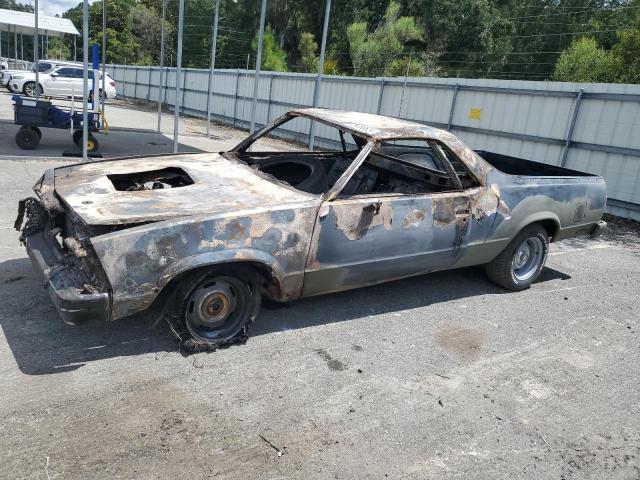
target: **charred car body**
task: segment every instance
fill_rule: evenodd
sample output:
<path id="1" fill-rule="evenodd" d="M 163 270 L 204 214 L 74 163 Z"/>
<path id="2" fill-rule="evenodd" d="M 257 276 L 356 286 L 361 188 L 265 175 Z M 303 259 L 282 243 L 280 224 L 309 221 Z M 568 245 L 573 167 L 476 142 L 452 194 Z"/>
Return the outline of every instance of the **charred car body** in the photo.
<path id="1" fill-rule="evenodd" d="M 16 225 L 34 266 L 42 273 L 46 288 L 64 321 L 75 324 L 92 317 L 108 321 L 155 309 L 170 312 L 173 320 L 197 342 L 216 346 L 245 334 L 249 323 L 257 316 L 262 295 L 279 302 L 369 285 L 439 270 L 485 264 L 489 278 L 506 288 L 518 291 L 528 287 L 544 268 L 549 242 L 580 235 L 597 235 L 604 225 L 601 220 L 606 200 L 606 186 L 602 177 L 486 152 L 474 152 L 451 133 L 415 123 L 368 114 L 320 109 L 302 109 L 289 112 L 227 152 L 172 155 L 90 162 L 48 170 L 34 188 L 38 197 L 22 201 Z M 288 123 L 288 131 L 306 132 L 312 120 L 324 138 L 335 140 L 336 151 L 261 151 L 270 131 Z"/>

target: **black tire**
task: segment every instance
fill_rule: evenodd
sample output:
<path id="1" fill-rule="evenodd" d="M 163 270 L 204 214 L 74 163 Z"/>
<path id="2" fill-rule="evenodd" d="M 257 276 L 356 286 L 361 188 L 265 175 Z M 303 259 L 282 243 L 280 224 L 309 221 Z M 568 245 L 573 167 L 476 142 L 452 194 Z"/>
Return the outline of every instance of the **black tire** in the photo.
<path id="1" fill-rule="evenodd" d="M 176 292 L 174 311 L 174 329 L 186 333 L 190 338 L 182 343 L 188 351 L 214 350 L 223 346 L 246 340 L 249 324 L 254 321 L 258 314 L 261 302 L 261 288 L 258 275 L 250 266 L 238 265 L 219 266 L 206 271 L 196 271 L 181 280 Z"/>
<path id="2" fill-rule="evenodd" d="M 23 86 L 23 92 L 26 96 L 31 97 L 35 97 L 36 95 L 36 83 L 34 82 L 26 82 Z M 40 94 L 43 94 L 43 90 L 41 85 L 40 88 Z"/>
<path id="3" fill-rule="evenodd" d="M 328 188 L 328 180 L 326 168 L 322 162 L 317 158 L 300 156 L 293 156 L 289 157 L 280 157 L 267 160 L 259 164 L 259 170 L 269 174 L 289 184 L 299 190 L 316 194 L 324 193 Z"/>
<path id="4" fill-rule="evenodd" d="M 33 129 L 29 127 L 21 127 L 16 134 L 15 139 L 16 143 L 21 149 L 26 150 L 31 150 L 37 147 L 40 141 L 40 135 Z"/>
<path id="5" fill-rule="evenodd" d="M 540 224 L 532 224 L 523 229 L 512 241 L 493 261 L 486 265 L 486 273 L 493 282 L 509 290 L 520 291 L 527 289 L 540 275 L 544 267 L 549 252 L 549 237 L 547 232 Z"/>
<path id="6" fill-rule="evenodd" d="M 42 137 L 42 133 L 40 129 L 38 127 L 32 126 L 33 127 L 29 127 L 34 131 L 35 131 L 41 141 Z"/>
<path id="7" fill-rule="evenodd" d="M 99 149 L 99 143 L 97 139 L 89 132 L 87 144 L 87 149 L 88 153 L 96 153 Z M 82 138 L 83 134 L 82 130 L 75 130 L 72 135 L 72 139 L 74 143 L 78 148 L 82 149 Z"/>
<path id="8" fill-rule="evenodd" d="M 82 144 L 82 137 L 83 133 L 82 130 L 75 130 L 72 135 L 73 143 L 80 148 Z"/>

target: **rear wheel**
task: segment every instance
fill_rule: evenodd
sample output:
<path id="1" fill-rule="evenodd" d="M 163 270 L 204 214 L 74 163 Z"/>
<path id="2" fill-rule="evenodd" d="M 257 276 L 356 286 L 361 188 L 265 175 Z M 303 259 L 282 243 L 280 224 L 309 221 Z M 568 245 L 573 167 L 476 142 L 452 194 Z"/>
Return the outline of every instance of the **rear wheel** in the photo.
<path id="1" fill-rule="evenodd" d="M 186 277 L 178 287 L 176 298 L 177 316 L 176 321 L 178 329 L 188 334 L 190 338 L 183 343 L 187 350 L 194 351 L 213 349 L 239 341 L 245 340 L 249 325 L 256 317 L 260 308 L 261 293 L 258 276 L 254 270 L 247 266 L 239 265 L 231 267 L 218 267 L 210 271 L 196 272 Z"/>
<path id="2" fill-rule="evenodd" d="M 38 131 L 32 128 L 27 126 L 23 126 L 17 131 L 15 138 L 16 144 L 21 148 L 25 150 L 31 150 L 35 148 L 39 144 L 41 136 Z"/>
<path id="3" fill-rule="evenodd" d="M 30 97 L 35 97 L 36 95 L 36 83 L 34 82 L 26 82 L 23 87 L 23 90 L 24 94 Z M 40 88 L 40 94 L 44 93 L 43 92 L 41 86 Z"/>
<path id="4" fill-rule="evenodd" d="M 517 235 L 502 253 L 486 266 L 486 271 L 490 279 L 497 284 L 509 290 L 518 291 L 527 289 L 540 275 L 544 267 L 547 258 L 549 246 L 549 237 L 545 229 L 540 224 L 534 224 L 527 227 Z"/>

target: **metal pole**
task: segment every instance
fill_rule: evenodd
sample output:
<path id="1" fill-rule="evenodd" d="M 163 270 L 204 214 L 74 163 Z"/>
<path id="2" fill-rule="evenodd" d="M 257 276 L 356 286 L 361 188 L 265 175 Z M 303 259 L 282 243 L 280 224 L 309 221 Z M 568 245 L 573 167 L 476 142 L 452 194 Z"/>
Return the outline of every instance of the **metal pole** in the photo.
<path id="1" fill-rule="evenodd" d="M 327 38 L 331 4 L 331 0 L 326 0 L 326 4 L 322 38 L 319 62 L 314 91 L 313 101 L 312 106 L 315 108 L 318 104 L 322 78 L 324 67 L 324 61 Z M 309 139 L 309 149 L 313 151 L 315 140 L 315 125 L 313 121 L 311 121 Z"/>
<path id="2" fill-rule="evenodd" d="M 74 35 L 73 40 L 74 40 L 73 44 L 74 52 L 74 62 L 77 61 L 77 56 L 76 41 L 77 37 L 78 36 Z"/>
<path id="3" fill-rule="evenodd" d="M 575 107 L 573 112 L 569 129 L 565 143 L 561 160 L 560 165 L 563 168 L 566 164 L 569 151 L 570 145 L 572 141 L 573 134 L 578 114 L 580 108 L 581 100 L 584 90 L 582 88 L 578 91 L 577 95 Z"/>
<path id="4" fill-rule="evenodd" d="M 45 58 L 48 57 L 49 45 L 49 37 L 48 30 L 45 30 L 46 43 Z"/>
<path id="5" fill-rule="evenodd" d="M 264 31 L 266 14 L 267 0 L 262 0 L 261 14 L 259 31 L 258 46 L 256 64 L 254 86 L 253 98 L 251 114 L 250 133 L 253 133 L 255 129 L 255 120 L 257 101 L 258 89 L 261 67 Z"/>
<path id="6" fill-rule="evenodd" d="M 36 81 L 36 89 L 35 91 L 36 95 L 36 99 L 39 99 L 40 94 L 39 75 L 38 61 L 39 59 L 39 53 L 38 49 L 39 45 L 39 15 L 38 11 L 39 7 L 39 0 L 35 0 L 35 19 L 34 42 L 34 58 Z"/>
<path id="7" fill-rule="evenodd" d="M 410 64 L 412 58 L 413 50 L 411 50 L 408 61 L 407 66 L 405 73 L 405 75 L 402 93 L 400 101 L 399 111 L 398 113 L 398 117 L 401 117 L 402 108 L 403 104 L 404 97 L 407 84 L 407 81 Z"/>
<path id="8" fill-rule="evenodd" d="M 17 69 L 18 49 L 18 41 L 17 30 L 17 26 L 14 25 L 14 61 Z"/>
<path id="9" fill-rule="evenodd" d="M 102 93 L 101 106 L 102 118 L 104 122 L 104 119 L 105 102 L 106 92 L 105 84 L 106 80 L 106 47 L 107 43 L 106 34 L 106 0 L 102 0 L 103 11 L 102 12 L 103 16 L 102 21 L 102 78 L 101 85 Z"/>
<path id="10" fill-rule="evenodd" d="M 216 0 L 214 22 L 212 34 L 212 42 L 210 66 L 207 93 L 207 124 L 206 133 L 208 138 L 210 134 L 211 106 L 211 94 L 213 74 L 215 67 L 215 61 L 217 41 L 217 37 L 219 13 L 220 0 Z"/>
<path id="11" fill-rule="evenodd" d="M 24 61 L 24 37 L 22 32 L 20 35 L 20 36 L 21 56 L 20 54 L 21 61 Z"/>
<path id="12" fill-rule="evenodd" d="M 88 142 L 88 62 L 88 53 L 89 49 L 88 36 L 89 31 L 88 24 L 89 17 L 88 10 L 88 0 L 83 0 L 83 82 L 83 120 L 82 129 L 83 133 L 82 137 L 83 141 L 82 146 L 82 156 L 83 160 L 88 160 L 87 144 Z"/>
<path id="13" fill-rule="evenodd" d="M 382 78 L 381 81 L 379 95 L 378 97 L 377 114 L 380 115 L 382 108 L 383 98 L 385 86 L 385 78 Z"/>
<path id="14" fill-rule="evenodd" d="M 180 107 L 179 103 L 180 93 L 180 78 L 182 66 L 183 40 L 184 12 L 184 0 L 179 0 L 179 15 L 178 38 L 176 73 L 174 116 L 174 139 L 173 152 L 178 153 L 178 139 L 179 117 L 179 113 Z"/>
<path id="15" fill-rule="evenodd" d="M 459 87 L 459 83 L 455 83 L 454 88 L 453 95 L 450 109 L 448 122 L 447 126 L 447 130 L 450 131 L 452 127 L 452 124 L 454 113 Z"/>
<path id="16" fill-rule="evenodd" d="M 160 58 L 160 75 L 158 87 L 158 101 L 157 124 L 157 132 L 159 133 L 161 130 L 162 97 L 163 90 L 164 56 L 165 31 L 166 13 L 166 6 L 167 0 L 162 0 L 162 20 L 161 35 Z"/>

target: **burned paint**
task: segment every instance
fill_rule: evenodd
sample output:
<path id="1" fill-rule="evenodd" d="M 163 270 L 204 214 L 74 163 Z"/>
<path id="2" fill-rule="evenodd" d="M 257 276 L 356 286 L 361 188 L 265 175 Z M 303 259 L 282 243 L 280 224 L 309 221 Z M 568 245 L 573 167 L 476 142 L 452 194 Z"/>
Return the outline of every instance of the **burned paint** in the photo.
<path id="1" fill-rule="evenodd" d="M 447 268 L 486 263 L 496 256 L 525 225 L 538 221 L 552 222 L 558 230 L 555 238 L 581 233 L 598 223 L 607 198 L 603 178 L 558 169 L 560 179 L 552 176 L 509 175 L 500 171 L 450 133 L 413 122 L 368 114 L 304 108 L 287 115 L 308 117 L 352 133 L 368 142 L 324 196 L 305 193 L 262 173 L 233 156 L 257 137 L 253 136 L 225 155 L 210 153 L 91 162 L 49 170 L 34 188 L 51 219 L 47 235 L 63 239 L 66 268 L 79 268 L 90 281 L 79 289 L 109 294 L 109 318 L 116 319 L 148 308 L 167 284 L 181 274 L 195 268 L 233 262 L 253 262 L 265 276 L 267 294 L 278 300 L 290 300 L 303 296 L 347 289 Z M 457 158 L 468 170 L 474 186 L 463 190 L 455 173 L 429 172 L 434 178 L 449 180 L 431 192 L 411 191 L 338 197 L 380 140 L 404 138 L 434 140 Z M 411 169 L 399 163 L 396 173 L 412 180 Z M 283 121 L 284 117 L 261 130 L 259 136 Z"/>
<path id="2" fill-rule="evenodd" d="M 403 228 L 406 229 L 413 228 L 417 228 L 425 218 L 425 212 L 418 209 L 416 209 L 409 212 L 405 217 L 403 223 Z"/>

